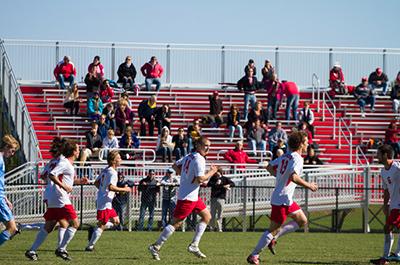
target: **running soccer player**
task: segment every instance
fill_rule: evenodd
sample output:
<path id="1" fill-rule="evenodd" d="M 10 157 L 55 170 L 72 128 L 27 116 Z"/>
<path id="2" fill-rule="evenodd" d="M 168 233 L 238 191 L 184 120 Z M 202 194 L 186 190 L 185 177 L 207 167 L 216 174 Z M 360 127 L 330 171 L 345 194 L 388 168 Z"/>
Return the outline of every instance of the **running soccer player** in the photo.
<path id="1" fill-rule="evenodd" d="M 318 188 L 316 183 L 310 183 L 304 180 L 300 177 L 303 169 L 303 159 L 301 154 L 307 151 L 308 143 L 307 135 L 303 132 L 294 132 L 289 136 L 288 143 L 291 153 L 287 153 L 269 163 L 267 169 L 272 175 L 276 176 L 276 183 L 275 188 L 272 194 L 271 201 L 272 209 L 270 226 L 261 237 L 257 245 L 251 254 L 247 257 L 247 262 L 251 264 L 259 264 L 259 254 L 267 245 L 273 255 L 275 253 L 274 246 L 277 238 L 287 233 L 296 231 L 300 227 L 307 223 L 307 219 L 304 213 L 298 205 L 292 198 L 297 184 L 315 192 Z M 287 216 L 291 217 L 294 220 L 282 225 L 285 223 Z"/>
<path id="2" fill-rule="evenodd" d="M 7 241 L 18 231 L 13 215 L 11 211 L 13 207 L 12 203 L 8 200 L 5 194 L 5 163 L 4 159 L 7 158 L 12 157 L 19 148 L 19 144 L 17 140 L 10 135 L 5 135 L 2 139 L 2 143 L 0 151 L 0 222 L 4 223 L 7 228 L 0 233 L 0 245 L 4 244 Z"/>
<path id="3" fill-rule="evenodd" d="M 98 241 L 102 233 L 106 227 L 107 222 L 110 221 L 115 225 L 119 225 L 119 218 L 116 212 L 112 207 L 112 202 L 116 192 L 129 192 L 132 190 L 127 186 L 123 187 L 117 187 L 118 178 L 118 174 L 116 170 L 121 163 L 121 157 L 118 151 L 113 150 L 108 153 L 107 158 L 108 165 L 101 173 L 97 178 L 94 184 L 98 189 L 96 204 L 97 204 L 97 218 L 98 222 L 97 227 L 93 232 L 87 247 L 86 246 L 85 251 L 93 251 L 95 243 Z"/>
<path id="4" fill-rule="evenodd" d="M 149 250 L 155 260 L 160 260 L 159 252 L 162 246 L 173 233 L 177 229 L 182 225 L 184 219 L 193 212 L 200 214 L 201 220 L 196 227 L 195 234 L 191 244 L 188 246 L 187 250 L 191 253 L 200 258 L 207 258 L 200 250 L 198 246 L 201 238 L 211 218 L 210 212 L 209 212 L 204 203 L 198 195 L 200 184 L 206 181 L 217 172 L 218 167 L 211 165 L 210 169 L 206 174 L 206 161 L 205 157 L 209 151 L 210 145 L 210 141 L 205 137 L 200 137 L 196 142 L 195 152 L 187 155 L 173 164 L 173 168 L 177 174 L 181 176 L 180 181 L 180 186 L 178 192 L 178 201 L 174 211 L 172 224 L 167 225 L 162 232 L 160 236 L 155 243 L 149 246 Z"/>
<path id="5" fill-rule="evenodd" d="M 390 254 L 391 248 L 394 242 L 393 229 L 396 228 L 400 228 L 400 163 L 393 160 L 394 151 L 390 145 L 383 145 L 378 148 L 377 154 L 378 162 L 384 166 L 381 171 L 382 183 L 384 191 L 383 211 L 386 217 L 386 223 L 384 227 L 384 246 L 383 255 L 381 258 L 369 260 L 372 264 L 389 264 L 389 261 L 400 261 L 400 239 L 398 242 L 397 248 L 395 252 Z"/>
<path id="6" fill-rule="evenodd" d="M 49 233 L 51 233 L 58 221 L 60 224 L 61 229 L 66 228 L 62 237 L 61 243 L 55 251 L 55 255 L 65 260 L 69 260 L 71 259 L 66 249 L 67 246 L 74 236 L 79 224 L 78 218 L 70 199 L 70 195 L 74 184 L 87 184 L 87 178 L 79 179 L 75 179 L 75 175 L 73 163 L 75 159 L 79 157 L 79 147 L 77 143 L 71 140 L 66 140 L 61 149 L 62 156 L 60 156 L 58 164 L 50 171 L 48 178 L 52 181 L 46 186 L 45 196 L 48 208 L 44 215 L 45 221 L 45 225 L 39 232 L 31 248 L 25 252 L 25 256 L 32 260 L 38 260 L 37 250 L 47 237 Z"/>

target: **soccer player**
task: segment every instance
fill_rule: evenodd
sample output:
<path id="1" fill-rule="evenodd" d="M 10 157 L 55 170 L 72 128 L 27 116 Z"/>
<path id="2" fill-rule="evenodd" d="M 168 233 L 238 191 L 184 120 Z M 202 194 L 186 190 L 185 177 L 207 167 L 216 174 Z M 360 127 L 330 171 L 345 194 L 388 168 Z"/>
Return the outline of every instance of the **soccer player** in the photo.
<path id="1" fill-rule="evenodd" d="M 95 243 L 98 241 L 102 233 L 106 227 L 107 222 L 110 221 L 115 225 L 119 225 L 120 221 L 118 216 L 116 212 L 112 207 L 112 202 L 116 192 L 129 192 L 132 190 L 128 186 L 122 187 L 117 187 L 118 178 L 118 174 L 116 170 L 121 163 L 121 157 L 118 151 L 115 150 L 108 153 L 107 158 L 108 165 L 101 173 L 97 178 L 94 184 L 98 189 L 96 204 L 97 204 L 97 218 L 98 222 L 97 227 L 93 232 L 87 247 L 86 246 L 85 251 L 93 251 Z"/>
<path id="2" fill-rule="evenodd" d="M 11 202 L 7 198 L 5 194 L 5 177 L 4 179 L 5 171 L 5 166 L 4 159 L 7 158 L 12 157 L 19 148 L 19 144 L 17 140 L 10 135 L 5 135 L 2 140 L 2 143 L 0 151 L 0 222 L 4 223 L 7 228 L 0 233 L 0 246 L 10 239 L 11 235 L 12 236 L 18 231 L 13 215 L 11 211 L 13 206 Z"/>
<path id="3" fill-rule="evenodd" d="M 173 168 L 177 174 L 181 176 L 180 181 L 180 186 L 178 192 L 178 201 L 174 211 L 172 224 L 167 225 L 162 232 L 160 236 L 155 243 L 149 246 L 149 250 L 155 260 L 160 260 L 159 252 L 162 246 L 173 233 L 177 229 L 182 225 L 184 219 L 193 212 L 197 213 L 201 216 L 201 220 L 196 227 L 195 234 L 192 243 L 188 246 L 187 250 L 191 253 L 200 258 L 207 258 L 200 250 L 198 246 L 201 238 L 211 218 L 210 213 L 201 199 L 198 194 L 200 185 L 206 181 L 217 172 L 218 167 L 211 165 L 210 170 L 206 173 L 205 157 L 209 151 L 210 145 L 210 141 L 205 137 L 200 137 L 196 143 L 195 152 L 187 155 L 173 164 Z"/>
<path id="4" fill-rule="evenodd" d="M 389 261 L 400 261 L 400 239 L 398 242 L 397 248 L 394 253 L 390 254 L 391 248 L 393 244 L 394 238 L 392 231 L 395 227 L 400 229 L 400 163 L 393 160 L 394 151 L 390 145 L 383 145 L 378 148 L 377 154 L 378 162 L 384 166 L 381 171 L 382 182 L 384 193 L 383 211 L 386 217 L 386 223 L 384 227 L 384 248 L 383 255 L 381 258 L 370 260 L 371 263 L 376 264 L 389 264 Z"/>
<path id="5" fill-rule="evenodd" d="M 289 137 L 288 144 L 291 151 L 274 160 L 267 166 L 267 170 L 276 177 L 276 185 L 271 198 L 272 209 L 270 226 L 261 237 L 257 245 L 251 254 L 247 257 L 247 262 L 251 264 L 259 264 L 259 254 L 267 245 L 273 255 L 275 254 L 274 247 L 277 238 L 287 233 L 296 231 L 300 227 L 307 223 L 307 219 L 304 213 L 298 205 L 292 198 L 297 184 L 315 192 L 318 188 L 316 183 L 310 183 L 304 180 L 300 177 L 303 169 L 303 159 L 301 154 L 307 151 L 308 141 L 307 135 L 303 132 L 293 132 Z M 288 215 L 294 220 L 283 225 Z"/>
<path id="6" fill-rule="evenodd" d="M 79 147 L 77 143 L 71 140 L 66 140 L 61 147 L 61 155 L 58 163 L 50 172 L 48 176 L 50 180 L 46 188 L 45 195 L 48 207 L 46 212 L 44 215 L 45 221 L 45 225 L 39 232 L 31 248 L 25 252 L 25 256 L 32 260 L 38 260 L 37 250 L 47 237 L 49 233 L 53 231 L 55 226 L 59 221 L 61 229 L 65 229 L 62 234 L 62 240 L 55 252 L 55 255 L 65 260 L 69 260 L 71 259 L 66 249 L 67 246 L 74 236 L 79 224 L 78 218 L 70 199 L 70 195 L 74 184 L 87 184 L 87 178 L 79 179 L 75 179 L 75 175 L 73 163 L 79 156 Z"/>

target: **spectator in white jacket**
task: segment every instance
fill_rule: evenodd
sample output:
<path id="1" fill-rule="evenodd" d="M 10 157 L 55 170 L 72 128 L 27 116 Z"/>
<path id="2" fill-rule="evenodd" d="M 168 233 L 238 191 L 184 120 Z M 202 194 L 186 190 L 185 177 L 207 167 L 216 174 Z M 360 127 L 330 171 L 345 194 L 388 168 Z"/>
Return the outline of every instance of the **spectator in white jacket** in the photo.
<path id="1" fill-rule="evenodd" d="M 300 110 L 299 115 L 299 127 L 301 127 L 302 123 L 305 122 L 306 122 L 311 133 L 314 138 L 314 125 L 313 127 L 314 120 L 315 120 L 313 111 L 310 108 L 310 104 L 309 102 L 305 102 L 304 104 L 304 108 Z"/>
<path id="2" fill-rule="evenodd" d="M 109 129 L 107 132 L 107 138 L 106 136 L 103 140 L 103 148 L 108 149 L 115 149 L 119 148 L 119 146 L 118 141 L 116 137 L 113 129 Z"/>
<path id="3" fill-rule="evenodd" d="M 162 157 L 162 162 L 166 162 L 166 156 L 168 156 L 168 162 L 172 163 L 172 152 L 174 145 L 172 142 L 172 136 L 170 135 L 170 131 L 166 125 L 162 129 L 161 133 L 158 137 L 157 144 L 157 149 L 156 154 Z"/>

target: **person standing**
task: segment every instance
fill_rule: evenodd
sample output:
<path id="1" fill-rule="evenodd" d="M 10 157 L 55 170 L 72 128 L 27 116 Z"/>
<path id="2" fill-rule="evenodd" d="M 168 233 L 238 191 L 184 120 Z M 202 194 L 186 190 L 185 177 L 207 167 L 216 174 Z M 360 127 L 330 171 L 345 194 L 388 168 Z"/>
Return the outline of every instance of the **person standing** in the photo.
<path id="1" fill-rule="evenodd" d="M 207 137 L 201 137 L 196 141 L 195 148 L 195 152 L 191 153 L 174 163 L 172 167 L 177 174 L 181 176 L 180 181 L 181 181 L 178 193 L 178 201 L 174 211 L 172 223 L 166 226 L 154 244 L 150 245 L 148 249 L 155 260 L 160 260 L 160 250 L 162 246 L 175 231 L 177 229 L 182 225 L 185 218 L 194 212 L 200 215 L 202 221 L 197 224 L 194 237 L 187 249 L 189 252 L 200 258 L 207 258 L 199 249 L 199 243 L 204 232 L 210 220 L 211 216 L 209 211 L 199 195 L 199 189 L 201 184 L 207 181 L 210 177 L 216 173 L 218 169 L 215 165 L 211 165 L 210 169 L 206 174 L 206 160 L 205 158 L 209 151 L 211 144 Z"/>
<path id="2" fill-rule="evenodd" d="M 179 180 L 171 174 L 175 173 L 174 172 L 172 168 L 168 168 L 164 176 L 161 181 L 162 191 L 162 225 L 164 229 L 168 224 L 172 218 L 171 218 L 176 205 L 176 198 L 177 200 L 176 193 L 177 187 L 179 184 Z"/>
<path id="3" fill-rule="evenodd" d="M 156 202 L 157 196 L 160 190 L 160 184 L 155 178 L 155 172 L 153 169 L 149 169 L 147 177 L 140 180 L 138 189 L 141 193 L 141 201 L 139 217 L 138 230 L 142 232 L 143 228 L 144 220 L 146 209 L 148 209 L 149 213 L 148 226 L 146 230 L 151 231 L 153 226 L 154 210 Z"/>
<path id="4" fill-rule="evenodd" d="M 260 84 L 257 79 L 254 75 L 254 69 L 250 68 L 249 68 L 245 76 L 240 79 L 237 83 L 237 88 L 238 86 L 239 91 L 244 92 L 244 120 L 247 121 L 248 110 L 249 104 L 250 102 L 251 108 L 254 108 L 257 100 L 255 93 L 260 87 Z"/>
<path id="5" fill-rule="evenodd" d="M 210 224 L 212 230 L 216 228 L 218 232 L 222 232 L 222 216 L 224 208 L 226 197 L 227 192 L 230 188 L 235 186 L 234 182 L 229 179 L 223 175 L 222 169 L 220 169 L 212 176 L 207 184 L 207 187 L 211 187 L 211 206 L 210 204 L 211 212 L 211 219 Z"/>
<path id="6" fill-rule="evenodd" d="M 0 246 L 4 244 L 7 241 L 18 231 L 14 217 L 11 211 L 13 207 L 12 203 L 7 199 L 5 192 L 5 159 L 13 156 L 19 148 L 20 146 L 18 142 L 15 138 L 8 134 L 2 138 L 2 145 L 0 151 L 0 220 L 5 226 L 7 228 L 0 233 Z"/>
<path id="7" fill-rule="evenodd" d="M 312 191 L 316 191 L 318 187 L 316 183 L 311 183 L 306 181 L 301 178 L 303 167 L 303 159 L 301 154 L 307 151 L 308 143 L 307 135 L 301 132 L 293 132 L 289 138 L 288 143 L 291 153 L 285 154 L 274 160 L 267 166 L 267 170 L 276 178 L 276 184 L 271 199 L 272 210 L 271 215 L 271 220 L 269 228 L 264 232 L 256 246 L 252 252 L 247 258 L 248 264 L 259 264 L 259 254 L 267 245 L 273 255 L 275 252 L 274 247 L 278 238 L 290 232 L 294 232 L 300 227 L 307 223 L 307 217 L 295 201 L 293 201 L 293 197 L 296 186 L 299 185 Z M 285 223 L 287 216 L 291 217 L 294 220 L 282 225 Z"/>
<path id="8" fill-rule="evenodd" d="M 157 93 L 160 89 L 161 85 L 160 77 L 161 78 L 164 71 L 163 67 L 159 64 L 157 58 L 154 56 L 152 56 L 149 62 L 145 63 L 141 68 L 142 73 L 145 78 L 146 90 L 151 92 L 151 88 L 152 84 L 156 84 L 156 89 Z"/>

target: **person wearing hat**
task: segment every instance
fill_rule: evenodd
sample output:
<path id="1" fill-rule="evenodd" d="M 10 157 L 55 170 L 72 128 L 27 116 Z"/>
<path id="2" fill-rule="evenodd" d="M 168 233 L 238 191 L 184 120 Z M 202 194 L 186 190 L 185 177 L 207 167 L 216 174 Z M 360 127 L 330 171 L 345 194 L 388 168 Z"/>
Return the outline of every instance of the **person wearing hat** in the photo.
<path id="1" fill-rule="evenodd" d="M 209 96 L 210 111 L 208 116 L 207 114 L 205 118 L 211 125 L 211 127 L 217 128 L 221 125 L 223 121 L 222 117 L 223 111 L 223 105 L 222 101 L 219 97 L 219 93 L 218 91 L 214 91 L 212 95 Z"/>
<path id="2" fill-rule="evenodd" d="M 375 71 L 370 74 L 368 79 L 368 83 L 373 89 L 378 88 L 382 88 L 381 96 L 382 95 L 386 95 L 388 83 L 388 78 L 386 74 L 385 73 L 384 74 L 382 69 L 378 67 Z"/>
<path id="3" fill-rule="evenodd" d="M 330 71 L 329 83 L 332 90 L 333 95 L 340 94 L 342 95 L 347 93 L 346 86 L 344 81 L 344 77 L 343 72 L 341 66 L 338 62 L 336 62 L 333 67 Z"/>
<path id="4" fill-rule="evenodd" d="M 162 179 L 161 181 L 162 191 L 162 227 L 164 228 L 168 225 L 172 218 L 173 212 L 175 208 L 177 199 L 176 193 L 179 182 L 178 178 L 174 177 L 173 174 L 175 172 L 172 168 L 168 168 L 166 171 L 165 175 Z"/>
<path id="5" fill-rule="evenodd" d="M 374 112 L 375 110 L 374 106 L 375 104 L 375 96 L 374 89 L 370 86 L 368 85 L 368 81 L 367 77 L 363 77 L 360 84 L 356 87 L 354 94 L 357 100 L 357 104 L 360 106 L 360 110 L 362 114 L 362 117 L 365 117 L 365 105 L 370 103 L 371 107 L 371 111 Z"/>
<path id="6" fill-rule="evenodd" d="M 143 230 L 144 218 L 147 208 L 149 212 L 148 226 L 146 230 L 151 231 L 153 226 L 154 211 L 157 199 L 157 195 L 160 190 L 160 184 L 155 178 L 155 171 L 152 169 L 150 169 L 147 176 L 141 180 L 140 180 L 138 188 L 139 192 L 141 192 L 141 201 L 139 217 L 138 228 L 139 232 Z"/>
<path id="7" fill-rule="evenodd" d="M 87 104 L 87 114 L 91 119 L 96 121 L 99 120 L 100 117 L 103 111 L 104 107 L 103 103 L 100 98 L 98 91 L 94 92 L 92 97 L 88 99 Z"/>
<path id="8" fill-rule="evenodd" d="M 256 76 L 256 72 L 257 72 L 256 70 L 255 63 L 253 59 L 249 59 L 248 63 L 245 67 L 244 70 L 245 74 L 247 73 L 249 69 L 253 69 L 253 75 Z"/>
<path id="9" fill-rule="evenodd" d="M 76 77 L 76 69 L 69 56 L 64 56 L 63 61 L 59 62 L 55 68 L 53 73 L 56 79 L 59 83 L 61 89 L 66 89 L 66 87 L 64 82 L 66 81 L 70 83 L 71 87 L 73 83 L 74 84 Z"/>

